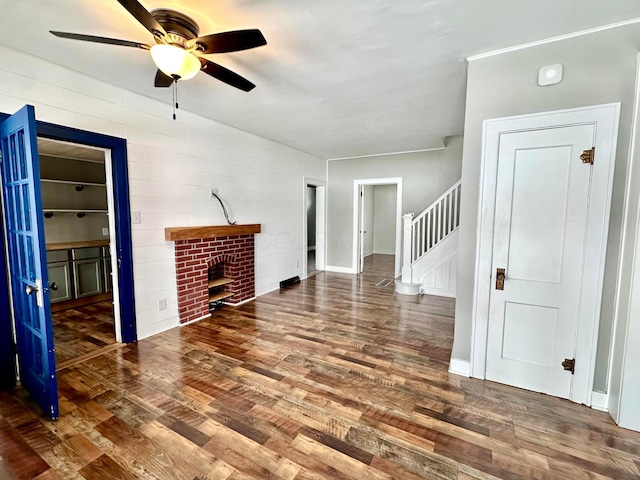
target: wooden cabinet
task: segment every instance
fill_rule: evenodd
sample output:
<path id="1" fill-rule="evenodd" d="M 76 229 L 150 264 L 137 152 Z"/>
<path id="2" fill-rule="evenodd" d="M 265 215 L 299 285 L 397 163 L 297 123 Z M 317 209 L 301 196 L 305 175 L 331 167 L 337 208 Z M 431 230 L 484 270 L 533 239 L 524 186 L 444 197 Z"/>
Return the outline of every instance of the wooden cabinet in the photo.
<path id="1" fill-rule="evenodd" d="M 70 263 L 61 263 L 48 263 L 48 273 L 50 289 L 50 297 L 51 303 L 54 303 L 73 299 L 72 298 Z"/>
<path id="2" fill-rule="evenodd" d="M 50 245 L 51 250 L 47 251 L 47 262 L 50 290 L 51 304 L 82 299 L 91 301 L 93 297 L 103 296 L 112 292 L 111 269 L 111 258 L 108 245 L 84 246 L 74 247 L 72 243 L 60 245 Z M 84 245 L 97 242 L 78 242 L 78 245 Z M 97 302 L 103 298 L 94 298 Z"/>

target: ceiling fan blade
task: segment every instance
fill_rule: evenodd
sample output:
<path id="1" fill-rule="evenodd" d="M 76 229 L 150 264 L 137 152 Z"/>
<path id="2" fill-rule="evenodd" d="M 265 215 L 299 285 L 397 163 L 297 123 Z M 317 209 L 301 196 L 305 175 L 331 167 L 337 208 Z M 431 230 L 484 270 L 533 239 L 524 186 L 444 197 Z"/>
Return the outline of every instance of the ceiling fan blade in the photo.
<path id="1" fill-rule="evenodd" d="M 90 35 L 79 34 L 55 31 L 51 31 L 49 32 L 58 37 L 89 42 L 106 44 L 139 48 L 149 50 L 150 46 L 149 45 L 137 42 Z"/>
<path id="2" fill-rule="evenodd" d="M 243 77 L 222 66 L 203 58 L 199 58 L 202 64 L 201 71 L 221 81 L 246 92 L 247 92 L 255 88 L 255 84 L 254 84 Z"/>
<path id="3" fill-rule="evenodd" d="M 260 30 L 256 29 L 242 30 L 219 33 L 199 37 L 189 42 L 189 47 L 195 45 L 199 45 L 199 51 L 204 54 L 219 53 L 224 53 L 244 50 L 266 45 L 266 40 Z"/>
<path id="4" fill-rule="evenodd" d="M 158 69 L 155 77 L 154 86 L 162 88 L 169 87 L 171 86 L 174 80 L 173 78 L 165 74 L 160 70 Z"/>
<path id="5" fill-rule="evenodd" d="M 148 30 L 155 36 L 153 37 L 161 38 L 167 35 L 165 30 L 149 11 L 144 8 L 137 0 L 117 0 L 121 5 Z"/>

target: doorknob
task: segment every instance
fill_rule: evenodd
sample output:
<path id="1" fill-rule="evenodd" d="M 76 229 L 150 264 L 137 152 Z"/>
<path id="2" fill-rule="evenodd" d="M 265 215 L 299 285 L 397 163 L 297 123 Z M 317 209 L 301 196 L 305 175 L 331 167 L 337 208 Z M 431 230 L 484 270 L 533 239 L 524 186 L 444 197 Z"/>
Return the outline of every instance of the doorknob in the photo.
<path id="1" fill-rule="evenodd" d="M 30 295 L 39 290 L 37 287 L 34 287 L 30 285 L 28 285 L 25 290 L 27 295 Z"/>
<path id="2" fill-rule="evenodd" d="M 56 291 L 58 290 L 58 286 L 56 282 L 52 282 L 54 283 L 51 283 L 49 288 L 52 290 Z"/>
<path id="3" fill-rule="evenodd" d="M 496 290 L 504 290 L 504 284 L 506 273 L 504 268 L 497 268 L 496 271 Z"/>

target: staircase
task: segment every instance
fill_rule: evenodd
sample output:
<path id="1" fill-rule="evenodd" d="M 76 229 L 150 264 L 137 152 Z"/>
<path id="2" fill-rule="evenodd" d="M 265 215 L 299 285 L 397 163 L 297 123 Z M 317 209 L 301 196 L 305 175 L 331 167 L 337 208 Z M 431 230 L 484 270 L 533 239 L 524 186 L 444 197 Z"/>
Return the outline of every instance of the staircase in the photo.
<path id="1" fill-rule="evenodd" d="M 395 292 L 403 294 L 414 295 L 421 293 L 451 297 L 455 297 L 457 270 L 458 236 L 461 184 L 460 180 L 415 218 L 413 213 L 403 215 L 403 262 L 401 282 L 396 282 Z"/>

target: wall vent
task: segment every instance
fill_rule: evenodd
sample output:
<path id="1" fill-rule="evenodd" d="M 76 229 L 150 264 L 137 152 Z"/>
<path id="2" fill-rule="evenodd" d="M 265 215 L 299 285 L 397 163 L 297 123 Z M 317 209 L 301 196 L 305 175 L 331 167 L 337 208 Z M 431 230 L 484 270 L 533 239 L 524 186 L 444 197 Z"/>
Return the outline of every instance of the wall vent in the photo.
<path id="1" fill-rule="evenodd" d="M 280 288 L 286 288 L 296 284 L 300 284 L 300 280 L 299 276 L 295 276 L 280 282 Z"/>

